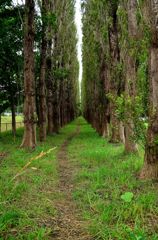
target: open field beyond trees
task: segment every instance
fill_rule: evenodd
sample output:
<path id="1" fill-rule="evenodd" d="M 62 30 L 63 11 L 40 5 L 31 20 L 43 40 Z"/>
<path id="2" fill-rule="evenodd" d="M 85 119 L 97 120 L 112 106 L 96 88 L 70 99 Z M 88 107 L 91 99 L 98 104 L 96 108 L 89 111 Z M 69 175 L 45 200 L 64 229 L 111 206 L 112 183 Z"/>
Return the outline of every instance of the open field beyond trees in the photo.
<path id="1" fill-rule="evenodd" d="M 12 120 L 11 116 L 2 116 L 1 119 L 1 131 L 3 132 L 9 130 L 13 129 L 12 128 Z M 23 126 L 23 117 L 21 114 L 20 116 L 16 116 L 16 128 L 24 127 Z"/>

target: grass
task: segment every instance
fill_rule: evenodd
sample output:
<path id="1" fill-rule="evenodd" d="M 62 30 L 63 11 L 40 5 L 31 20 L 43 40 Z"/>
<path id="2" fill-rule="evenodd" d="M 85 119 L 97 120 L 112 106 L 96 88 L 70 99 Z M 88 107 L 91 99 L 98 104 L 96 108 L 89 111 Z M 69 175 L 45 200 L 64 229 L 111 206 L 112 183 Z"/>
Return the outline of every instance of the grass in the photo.
<path id="1" fill-rule="evenodd" d="M 110 144 L 104 139 L 99 136 L 85 121 L 81 119 L 81 130 L 79 135 L 74 139 L 69 147 L 69 156 L 75 168 L 78 168 L 74 182 L 76 187 L 73 196 L 78 205 L 82 210 L 82 214 L 85 220 L 90 221 L 89 230 L 96 240 L 106 240 L 110 239 L 125 240 L 158 240 L 158 183 L 150 181 L 140 181 L 137 176 L 143 164 L 143 152 L 141 151 L 136 155 L 134 154 L 128 155 L 124 153 L 123 145 L 114 145 Z M 127 194 L 128 196 L 128 192 L 134 196 L 127 201 L 123 200 L 123 196 Z"/>
<path id="2" fill-rule="evenodd" d="M 2 132 L 7 131 L 12 129 L 12 120 L 11 116 L 2 116 L 1 119 L 1 130 Z M 17 116 L 16 117 L 16 127 L 19 128 L 23 126 L 23 116 L 21 115 Z"/>
<path id="3" fill-rule="evenodd" d="M 55 187 L 58 181 L 57 167 L 56 154 L 66 137 L 75 130 L 76 124 L 72 123 L 61 130 L 60 135 L 48 136 L 47 141 L 43 144 L 39 144 L 34 152 L 29 152 L 19 148 L 20 143 L 22 139 L 23 130 L 18 128 L 16 139 L 13 139 L 10 131 L 1 134 L 0 141 L 0 153 L 6 153 L 6 157 L 0 161 L 0 239 L 10 239 L 26 240 L 24 239 L 32 240 L 37 239 L 39 240 L 52 239 L 53 235 L 54 218 L 56 214 L 56 210 L 53 203 L 54 200 L 60 197 L 59 193 L 55 191 Z M 39 155 L 43 151 L 45 152 L 54 147 L 58 147 L 54 151 L 40 159 L 33 161 L 31 165 L 18 177 L 12 181 L 13 178 L 31 158 Z"/>
<path id="4" fill-rule="evenodd" d="M 158 240 L 158 183 L 151 181 L 140 181 L 137 176 L 143 164 L 143 153 L 141 149 L 138 155 L 130 155 L 124 154 L 124 149 L 122 145 L 112 145 L 102 138 L 81 118 L 62 129 L 59 135 L 49 136 L 44 144 L 39 143 L 34 153 L 18 148 L 22 139 L 23 130 L 18 128 L 16 138 L 13 138 L 10 131 L 2 133 L 0 137 L 0 152 L 7 154 L 3 160 L 0 154 L 0 239 L 19 240 L 32 240 L 36 239 L 41 240 L 53 239 L 55 228 L 56 210 L 54 202 L 63 197 L 57 190 L 57 185 L 59 178 L 57 169 L 58 165 L 56 157 L 57 152 L 64 141 L 71 133 L 75 131 L 77 123 L 80 122 L 80 133 L 71 142 L 68 148 L 70 161 L 75 170 L 73 199 L 81 210 L 83 218 L 88 224 L 88 231 L 93 235 L 95 240 Z M 19 176 L 12 181 L 13 178 L 31 158 L 39 155 L 43 151 L 45 152 L 54 147 L 58 147 L 50 153 L 38 160 L 33 161 L 31 165 Z M 125 198 L 129 193 L 133 196 L 130 198 Z"/>

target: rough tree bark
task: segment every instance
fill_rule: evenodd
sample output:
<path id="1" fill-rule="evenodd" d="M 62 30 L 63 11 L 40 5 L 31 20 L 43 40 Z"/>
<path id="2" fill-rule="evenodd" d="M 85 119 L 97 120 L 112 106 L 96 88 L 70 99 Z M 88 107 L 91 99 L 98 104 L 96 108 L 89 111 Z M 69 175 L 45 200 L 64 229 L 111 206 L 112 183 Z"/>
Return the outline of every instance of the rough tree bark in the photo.
<path id="1" fill-rule="evenodd" d="M 22 147 L 34 148 L 36 145 L 36 137 L 35 116 L 35 90 L 34 69 L 34 37 L 35 33 L 34 26 L 34 19 L 35 5 L 34 0 L 25 0 L 25 20 L 24 47 L 24 90 L 25 94 L 24 107 L 24 134 L 21 146 Z"/>
<path id="2" fill-rule="evenodd" d="M 108 122 L 109 108 L 109 102 L 106 96 L 108 85 L 108 72 L 107 68 L 108 70 L 107 63 L 106 64 L 105 59 L 103 59 L 102 62 L 101 70 L 102 74 L 101 72 L 101 77 L 103 85 L 103 106 L 104 108 L 102 112 L 102 135 L 104 138 L 108 138 L 109 136 L 109 126 Z"/>
<path id="3" fill-rule="evenodd" d="M 12 117 L 12 133 L 14 137 L 16 134 L 16 119 L 15 106 L 14 99 L 12 95 L 11 107 Z"/>
<path id="4" fill-rule="evenodd" d="M 59 132 L 60 125 L 59 120 L 60 107 L 59 102 L 59 97 L 60 85 L 60 81 L 57 77 L 53 79 L 53 132 L 58 134 Z M 55 70 L 60 68 L 60 62 L 56 62 L 58 63 L 54 63 L 54 68 Z M 55 49 L 57 48 L 58 40 L 56 35 L 55 38 L 54 43 L 54 47 Z M 58 53 L 56 51 L 54 55 Z M 61 52 L 60 54 L 62 54 Z"/>
<path id="5" fill-rule="evenodd" d="M 101 46 L 99 52 L 100 59 L 99 74 L 99 81 L 100 79 L 99 88 L 99 97 L 98 101 L 99 101 L 100 107 L 98 110 L 98 133 L 105 138 L 107 138 L 109 133 L 108 126 L 108 105 L 108 100 L 106 96 L 106 93 L 108 93 L 109 89 L 108 71 L 106 70 L 108 69 L 106 60 L 105 47 L 104 41 L 101 38 L 98 32 L 98 38 L 100 38 L 100 44 Z"/>
<path id="6" fill-rule="evenodd" d="M 148 15 L 146 17 L 148 18 L 148 22 L 150 26 L 151 34 L 150 52 L 149 65 L 149 78 L 150 90 L 149 95 L 150 99 L 149 118 L 149 125 L 148 129 L 146 146 L 145 150 L 144 165 L 140 177 L 143 178 L 158 179 L 158 16 L 158 5 L 157 1 L 151 0 L 147 3 L 146 1 L 146 7 Z"/>
<path id="7" fill-rule="evenodd" d="M 1 128 L 2 119 L 1 114 L 0 112 L 0 114 L 0 134 L 2 129 Z"/>
<path id="8" fill-rule="evenodd" d="M 125 57 L 125 66 L 126 70 L 125 83 L 125 94 L 127 99 L 130 97 L 134 104 L 134 99 L 136 95 L 136 81 L 137 77 L 136 62 L 136 58 L 132 55 L 130 47 L 129 48 L 127 47 L 128 50 Z M 128 24 L 128 40 L 127 45 L 131 43 L 132 42 L 137 40 L 138 31 L 137 22 L 137 15 L 136 17 L 137 9 L 137 0 L 128 0 L 127 3 Z M 137 150 L 137 146 L 132 139 L 134 135 L 133 131 L 134 125 L 129 112 L 126 112 L 125 115 L 126 120 L 125 123 L 125 151 L 128 152 L 136 152 Z"/>
<path id="9" fill-rule="evenodd" d="M 59 81 L 60 80 L 54 79 L 53 86 L 53 121 L 54 127 L 53 129 L 54 133 L 59 133 L 59 127 L 60 129 L 59 122 L 59 112 L 60 108 L 59 103 Z"/>
<path id="10" fill-rule="evenodd" d="M 48 13 L 48 0 L 43 0 L 42 3 L 42 34 L 41 53 L 40 68 L 39 87 L 39 137 L 40 141 L 45 141 L 46 139 L 47 129 L 47 114 L 46 95 L 46 67 L 47 49 L 47 25 L 46 16 Z"/>
<path id="11" fill-rule="evenodd" d="M 48 42 L 48 48 L 47 65 L 47 103 L 48 119 L 48 134 L 53 134 L 54 132 L 53 115 L 53 88 L 52 71 L 52 52 L 51 54 L 52 50 L 52 40 L 51 38 Z M 49 29 L 49 33 L 51 33 L 51 29 Z"/>
<path id="12" fill-rule="evenodd" d="M 114 98 L 118 96 L 119 81 L 120 81 L 118 74 L 118 70 L 117 69 L 120 62 L 120 55 L 118 37 L 118 22 L 117 15 L 118 3 L 116 2 L 111 2 L 110 5 L 110 14 L 112 22 L 109 28 L 109 39 L 110 57 L 111 59 L 109 68 L 110 70 L 110 92 Z M 116 112 L 116 107 L 114 102 L 112 100 L 110 103 L 110 117 L 111 131 L 111 135 L 110 142 L 115 143 L 119 142 L 121 141 L 120 132 L 120 123 L 117 117 Z"/>

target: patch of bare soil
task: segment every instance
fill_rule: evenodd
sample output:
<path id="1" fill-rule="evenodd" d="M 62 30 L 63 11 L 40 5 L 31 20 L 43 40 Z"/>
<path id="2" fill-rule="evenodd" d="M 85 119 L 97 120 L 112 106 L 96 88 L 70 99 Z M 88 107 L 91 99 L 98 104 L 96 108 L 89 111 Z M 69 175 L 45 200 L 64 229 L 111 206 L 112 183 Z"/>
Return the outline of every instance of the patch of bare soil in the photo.
<path id="1" fill-rule="evenodd" d="M 79 209 L 77 207 L 74 201 L 73 202 L 72 194 L 74 186 L 73 185 L 73 180 L 74 170 L 69 161 L 67 152 L 67 148 L 71 141 L 79 132 L 79 126 L 78 126 L 75 133 L 70 136 L 63 144 L 60 149 L 58 153 L 59 169 L 59 173 L 60 179 L 58 187 L 60 194 L 61 192 L 62 198 L 58 200 L 55 204 L 58 213 L 57 215 L 55 231 L 53 238 L 53 239 L 58 240 L 91 240 L 93 239 L 86 231 L 85 227 L 85 223 L 82 219 L 80 215 Z"/>
<path id="2" fill-rule="evenodd" d="M 5 152 L 0 152 L 0 164 L 4 158 L 7 157 L 7 153 Z"/>

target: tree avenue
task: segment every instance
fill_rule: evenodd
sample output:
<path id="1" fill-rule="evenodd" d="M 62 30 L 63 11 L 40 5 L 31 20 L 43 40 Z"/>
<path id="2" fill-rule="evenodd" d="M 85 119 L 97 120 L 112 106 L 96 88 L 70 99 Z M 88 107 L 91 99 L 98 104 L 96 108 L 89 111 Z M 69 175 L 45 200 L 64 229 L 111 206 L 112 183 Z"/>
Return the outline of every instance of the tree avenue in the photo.
<path id="1" fill-rule="evenodd" d="M 111 0 L 113 1 L 104 0 L 92 1 L 88 0 L 83 2 L 82 6 L 83 18 L 83 70 L 82 93 L 82 107 L 85 118 L 89 121 L 101 136 L 108 137 L 110 143 L 124 143 L 126 153 L 137 152 L 140 144 L 145 148 L 144 166 L 140 175 L 141 178 L 158 178 L 158 93 L 157 95 L 158 69 L 157 47 L 158 41 L 157 37 L 158 31 L 158 17 L 157 19 L 158 7 L 157 3 L 153 0 L 148 1 L 122 0 Z"/>
<path id="2" fill-rule="evenodd" d="M 46 141 L 48 135 L 54 135 L 60 133 L 60 128 L 75 119 L 81 111 L 86 120 L 95 128 L 99 135 L 109 140 L 109 143 L 116 145 L 120 143 L 124 145 L 125 152 L 138 154 L 139 148 L 144 148 L 144 165 L 140 174 L 140 178 L 153 178 L 158 179 L 158 6 L 157 1 L 127 0 L 81 0 L 82 10 L 83 36 L 82 54 L 83 60 L 82 92 L 80 97 L 78 77 L 79 73 L 79 64 L 77 54 L 77 33 L 75 21 L 75 0 L 25 0 L 25 4 L 17 5 L 12 0 L 3 0 L 0 4 L 0 51 L 1 55 L 0 64 L 0 116 L 9 109 L 12 115 L 12 130 L 14 137 L 16 133 L 16 113 L 19 109 L 23 109 L 24 121 L 24 132 L 21 147 L 34 149 L 38 143 L 37 138 L 41 142 Z M 81 110 L 79 108 L 81 96 Z"/>
<path id="3" fill-rule="evenodd" d="M 158 0 L 0 0 L 0 239 L 29 240 L 60 240 L 158 240 Z"/>

